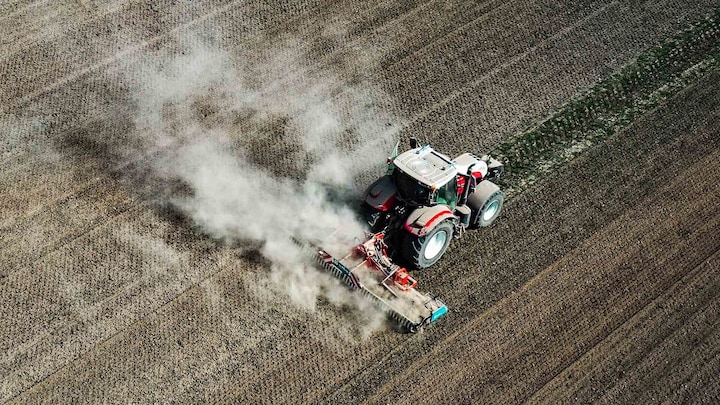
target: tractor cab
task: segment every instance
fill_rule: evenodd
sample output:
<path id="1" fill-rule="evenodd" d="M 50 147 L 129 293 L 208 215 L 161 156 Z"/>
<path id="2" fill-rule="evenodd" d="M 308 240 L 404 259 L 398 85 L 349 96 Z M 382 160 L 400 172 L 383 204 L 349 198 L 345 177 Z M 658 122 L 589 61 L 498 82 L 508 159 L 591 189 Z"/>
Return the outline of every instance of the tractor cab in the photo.
<path id="1" fill-rule="evenodd" d="M 481 157 L 466 152 L 453 159 L 436 151 L 429 146 L 418 147 L 416 140 L 411 139 L 411 149 L 398 155 L 397 146 L 388 160 L 388 169 L 386 175 L 375 181 L 365 192 L 362 208 L 362 218 L 372 232 L 379 235 L 397 247 L 402 255 L 413 268 L 426 268 L 438 261 L 448 247 L 453 236 L 462 234 L 465 229 L 474 229 L 489 226 L 499 214 L 503 203 L 503 193 L 495 183 L 504 169 L 502 163 L 488 155 Z"/>
<path id="2" fill-rule="evenodd" d="M 452 211 L 457 203 L 458 195 L 458 186 L 457 182 L 458 172 L 454 162 L 446 156 L 434 150 L 429 145 L 418 148 L 412 149 L 401 154 L 392 161 L 394 167 L 391 176 L 401 198 L 409 204 L 417 206 L 433 206 L 438 204 L 447 205 Z"/>

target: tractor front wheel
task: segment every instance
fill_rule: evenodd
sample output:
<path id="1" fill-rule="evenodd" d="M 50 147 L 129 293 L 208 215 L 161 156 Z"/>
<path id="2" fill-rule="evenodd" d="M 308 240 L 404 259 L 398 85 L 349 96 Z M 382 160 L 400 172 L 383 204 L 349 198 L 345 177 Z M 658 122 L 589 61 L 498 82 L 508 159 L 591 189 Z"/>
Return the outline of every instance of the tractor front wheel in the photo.
<path id="1" fill-rule="evenodd" d="M 470 227 L 474 229 L 490 226 L 499 215 L 502 209 L 504 198 L 503 193 L 497 185 L 489 181 L 485 180 L 480 182 L 474 192 L 469 196 L 467 205 L 471 208 L 472 212 Z"/>
<path id="2" fill-rule="evenodd" d="M 453 236 L 454 226 L 450 221 L 447 220 L 442 222 L 429 232 L 423 236 L 419 236 L 412 234 L 407 234 L 404 241 L 402 252 L 404 257 L 414 269 L 423 269 L 429 267 L 436 263 L 442 256 L 448 248 Z"/>

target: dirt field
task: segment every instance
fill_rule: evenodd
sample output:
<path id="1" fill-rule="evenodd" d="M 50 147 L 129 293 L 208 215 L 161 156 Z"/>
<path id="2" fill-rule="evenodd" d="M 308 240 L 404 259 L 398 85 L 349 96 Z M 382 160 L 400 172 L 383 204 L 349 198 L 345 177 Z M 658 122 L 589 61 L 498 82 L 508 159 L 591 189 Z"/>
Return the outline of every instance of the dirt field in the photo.
<path id="1" fill-rule="evenodd" d="M 299 307 L 271 285 L 269 264 L 251 246 L 214 240 L 200 227 L 157 201 L 172 187 L 148 175 L 138 161 L 121 158 L 139 130 L 133 75 L 156 57 L 210 42 L 240 61 L 263 67 L 263 50 L 278 47 L 306 56 L 321 78 L 333 74 L 349 86 L 370 82 L 389 96 L 379 103 L 396 118 L 400 137 L 419 136 L 452 155 L 467 150 L 483 152 L 634 59 L 639 53 L 717 7 L 716 1 L 525 1 L 436 1 L 172 2 L 7 2 L 0 5 L 0 128 L 2 134 L 0 182 L 0 400 L 14 402 L 167 402 L 172 401 L 469 403 L 539 402 L 714 403 L 720 396 L 719 288 L 720 172 L 720 73 L 712 72 L 618 134 L 511 200 L 497 226 L 459 239 L 438 266 L 417 275 L 422 286 L 444 298 L 452 312 L 422 334 L 404 335 L 383 327 L 364 339 L 357 315 L 321 299 L 314 311 Z M 282 119 L 247 131 L 249 122 L 228 114 L 222 101 L 211 99 L 192 106 L 199 123 L 238 134 L 237 142 L 253 149 L 253 161 L 279 160 L 289 166 L 297 153 L 295 139 L 277 141 Z M 179 127 L 188 121 L 170 113 L 162 118 Z"/>

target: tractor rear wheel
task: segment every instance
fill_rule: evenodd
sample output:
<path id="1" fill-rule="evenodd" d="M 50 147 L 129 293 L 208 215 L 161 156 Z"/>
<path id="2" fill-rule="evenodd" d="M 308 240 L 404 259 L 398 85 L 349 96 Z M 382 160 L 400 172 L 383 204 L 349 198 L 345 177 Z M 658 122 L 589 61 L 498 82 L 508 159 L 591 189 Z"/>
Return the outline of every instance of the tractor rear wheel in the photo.
<path id="1" fill-rule="evenodd" d="M 423 269 L 429 267 L 436 263 L 442 256 L 448 248 L 453 236 L 454 226 L 450 221 L 446 220 L 439 224 L 429 232 L 423 236 L 419 236 L 412 234 L 406 234 L 404 241 L 402 251 L 404 257 L 414 269 Z"/>
<path id="2" fill-rule="evenodd" d="M 485 180 L 480 182 L 473 193 L 468 198 L 467 205 L 471 208 L 472 212 L 470 227 L 474 229 L 491 225 L 501 212 L 504 200 L 504 194 L 497 185 L 489 181 Z"/>

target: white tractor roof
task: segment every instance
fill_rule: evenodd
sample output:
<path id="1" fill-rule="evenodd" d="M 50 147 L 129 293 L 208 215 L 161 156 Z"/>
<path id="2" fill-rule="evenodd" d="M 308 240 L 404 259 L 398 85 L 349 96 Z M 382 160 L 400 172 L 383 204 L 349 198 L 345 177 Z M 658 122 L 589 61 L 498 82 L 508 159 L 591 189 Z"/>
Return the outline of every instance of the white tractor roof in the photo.
<path id="1" fill-rule="evenodd" d="M 411 176 L 420 182 L 430 187 L 438 188 L 444 185 L 454 178 L 458 173 L 453 161 L 446 156 L 434 150 L 429 146 L 424 146 L 404 152 L 396 157 L 393 162 L 396 168 Z"/>

